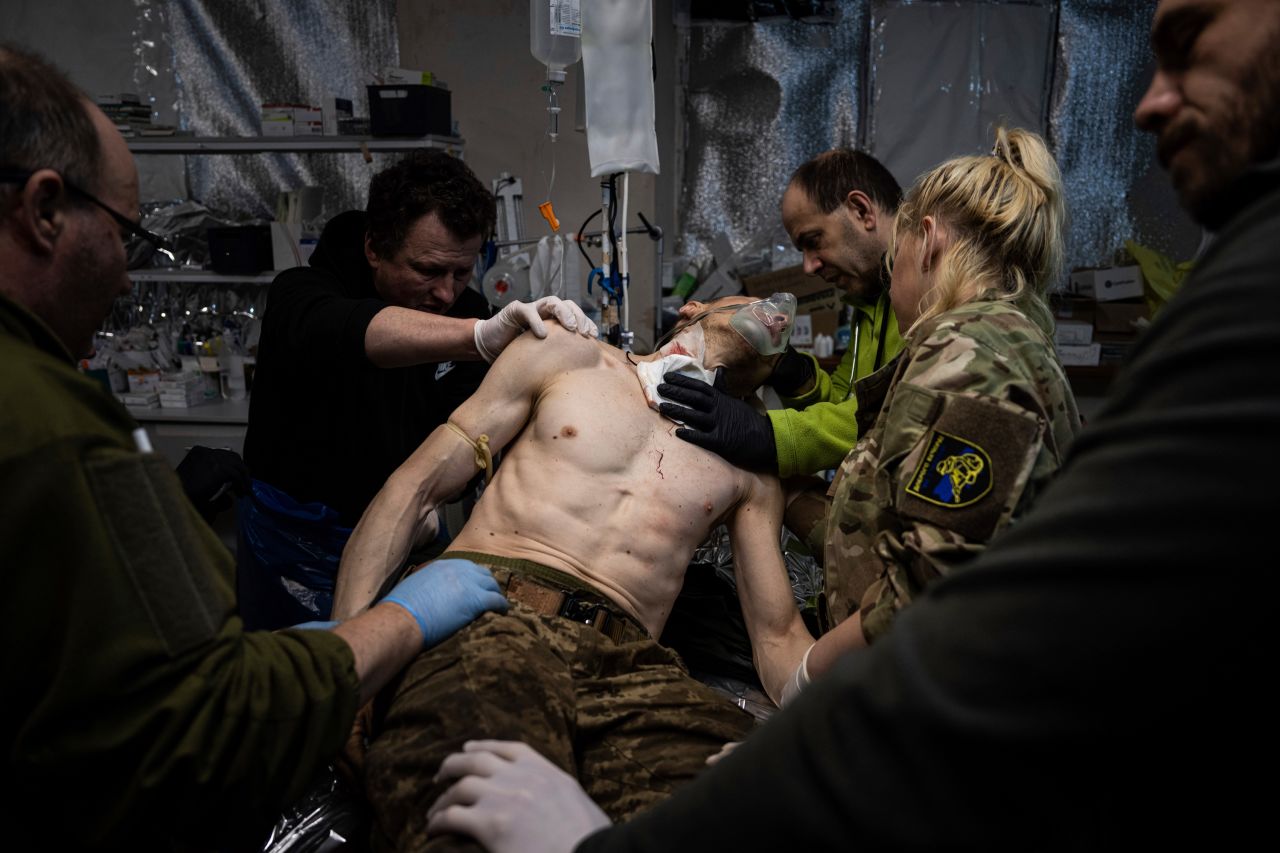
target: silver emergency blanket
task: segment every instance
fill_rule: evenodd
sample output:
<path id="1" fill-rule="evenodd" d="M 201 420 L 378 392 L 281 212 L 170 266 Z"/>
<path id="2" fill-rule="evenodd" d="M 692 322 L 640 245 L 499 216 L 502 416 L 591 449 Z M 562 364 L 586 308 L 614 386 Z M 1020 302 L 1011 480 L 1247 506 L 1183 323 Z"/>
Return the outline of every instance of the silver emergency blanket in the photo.
<path id="1" fill-rule="evenodd" d="M 333 768 L 328 768 L 312 788 L 298 801 L 284 811 L 275 822 L 261 846 L 262 853 L 327 853 L 340 850 L 365 850 L 371 823 L 370 811 L 359 792 L 353 792 Z"/>
<path id="2" fill-rule="evenodd" d="M 779 198 L 794 167 L 815 154 L 834 146 L 858 146 L 885 157 L 873 143 L 893 139 L 905 145 L 913 134 L 931 142 L 938 159 L 960 151 L 946 150 L 957 133 L 971 149 L 978 135 L 990 134 L 981 117 L 1039 121 L 1062 168 L 1071 222 L 1067 258 L 1068 267 L 1106 264 L 1128 237 L 1182 257 L 1194 250 L 1200 234 L 1179 211 L 1155 160 L 1153 139 L 1133 127 L 1132 113 L 1151 74 L 1147 34 L 1156 0 L 969 0 L 841 0 L 834 25 L 770 19 L 749 24 L 704 22 L 682 27 L 677 40 L 684 69 L 683 122 L 687 130 L 680 173 L 680 221 L 676 254 L 706 259 L 717 236 L 726 236 L 735 249 L 777 219 Z M 915 104 L 879 104 L 875 98 L 886 89 L 902 100 L 902 67 L 881 67 L 883 59 L 918 57 L 919 81 L 939 71 L 933 64 L 950 60 L 946 82 L 939 77 Z M 957 100 L 950 127 L 937 127 L 938 116 L 919 106 L 948 93 Z M 919 14 L 931 24 L 917 29 L 915 51 L 910 27 L 891 27 Z M 964 40 L 942 56 L 937 28 Z M 914 172 L 927 154 L 912 151 L 901 167 Z M 1021 90 L 1007 84 L 1019 63 L 1026 66 Z M 1011 105 L 1009 109 L 992 107 L 998 94 Z M 916 175 L 897 174 L 905 186 Z"/>
<path id="3" fill-rule="evenodd" d="M 383 67 L 400 65 L 394 0 L 367 0 L 358 4 L 335 0 L 292 0 L 288 3 L 205 0 L 174 0 L 168 3 L 138 0 L 168 22 L 159 32 L 168 37 L 176 80 L 180 129 L 202 136 L 258 136 L 262 102 L 302 103 L 319 106 L 326 95 L 352 99 L 357 115 L 368 115 L 365 86 Z M 326 217 L 347 209 L 364 207 L 370 176 L 400 155 L 376 153 L 371 164 L 355 153 L 187 155 L 186 166 L 190 196 L 212 207 L 265 216 L 273 214 L 279 191 L 319 185 L 325 192 L 323 207 Z"/>
<path id="4" fill-rule="evenodd" d="M 802 607 L 815 607 L 823 586 L 823 571 L 801 540 L 784 527 L 781 532 L 780 543 L 785 565 L 796 602 Z M 713 530 L 706 540 L 696 549 L 691 559 L 691 564 L 704 564 L 712 566 L 717 576 L 736 591 L 736 580 L 733 567 L 733 554 L 727 527 L 722 525 Z"/>

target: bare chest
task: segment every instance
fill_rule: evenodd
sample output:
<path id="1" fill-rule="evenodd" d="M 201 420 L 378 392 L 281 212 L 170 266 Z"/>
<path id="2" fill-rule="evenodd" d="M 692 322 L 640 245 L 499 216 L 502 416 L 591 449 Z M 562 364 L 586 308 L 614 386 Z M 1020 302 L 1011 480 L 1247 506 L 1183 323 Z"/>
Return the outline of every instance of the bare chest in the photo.
<path id="1" fill-rule="evenodd" d="M 675 436 L 677 425 L 647 407 L 633 370 L 625 364 L 608 360 L 597 368 L 570 372 L 551 383 L 536 405 L 534 417 L 517 444 L 528 445 L 522 450 L 544 458 L 548 470 L 569 474 L 604 505 L 620 499 L 645 507 L 645 515 L 657 521 L 670 514 L 685 523 L 693 521 L 700 527 L 720 518 L 737 500 L 743 488 L 742 473 L 722 459 Z"/>

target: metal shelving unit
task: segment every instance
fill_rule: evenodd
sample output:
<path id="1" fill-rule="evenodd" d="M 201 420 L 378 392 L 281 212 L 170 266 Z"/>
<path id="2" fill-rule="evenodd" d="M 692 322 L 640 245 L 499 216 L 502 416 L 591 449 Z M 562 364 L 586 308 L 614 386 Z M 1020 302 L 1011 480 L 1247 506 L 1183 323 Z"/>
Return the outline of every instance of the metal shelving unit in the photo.
<path id="1" fill-rule="evenodd" d="M 230 284 L 244 283 L 257 284 L 268 284 L 273 281 L 279 271 L 268 271 L 256 274 L 226 274 L 207 270 L 185 269 L 168 269 L 157 268 L 133 270 L 128 273 L 134 282 L 175 282 L 187 284 L 217 283 Z"/>
<path id="2" fill-rule="evenodd" d="M 437 149 L 461 156 L 465 140 L 461 137 L 430 135 L 416 138 L 357 136 L 202 137 L 174 135 L 151 137 L 134 137 L 126 140 L 129 148 L 135 154 L 199 155 L 222 154 L 230 155 L 260 153 L 315 153 L 326 152 L 371 154 L 377 152 L 399 152 L 420 149 Z M 222 274 L 208 270 L 175 269 L 139 269 L 128 273 L 134 282 L 174 282 L 186 284 L 220 283 L 225 284 L 269 284 L 280 271 L 268 271 L 253 275 Z"/>
<path id="3" fill-rule="evenodd" d="M 426 148 L 461 152 L 465 141 L 462 137 L 428 136 L 413 138 L 357 136 L 203 137 L 174 135 L 163 137 L 134 137 L 127 140 L 129 149 L 135 153 L 160 154 L 235 154 L 273 152 L 279 153 L 300 152 L 395 152 Z"/>

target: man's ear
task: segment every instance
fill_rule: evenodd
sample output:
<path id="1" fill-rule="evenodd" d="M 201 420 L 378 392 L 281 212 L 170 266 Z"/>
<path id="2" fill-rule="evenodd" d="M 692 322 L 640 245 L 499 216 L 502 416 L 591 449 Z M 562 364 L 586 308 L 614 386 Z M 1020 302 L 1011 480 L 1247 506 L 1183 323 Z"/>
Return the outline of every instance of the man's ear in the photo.
<path id="1" fill-rule="evenodd" d="M 680 307 L 677 313 L 681 319 L 689 320 L 698 314 L 706 310 L 706 305 L 698 300 L 690 300 Z"/>
<path id="2" fill-rule="evenodd" d="M 371 268 L 376 271 L 379 265 L 381 260 L 373 248 L 370 236 L 367 233 L 364 242 L 364 252 L 366 260 Z"/>
<path id="3" fill-rule="evenodd" d="M 54 253 L 57 240 L 65 231 L 68 225 L 67 190 L 61 175 L 52 169 L 43 169 L 34 173 L 20 189 L 10 213 L 14 218 L 19 229 L 25 236 L 31 247 L 37 254 L 50 255 Z"/>
<path id="4" fill-rule="evenodd" d="M 879 208 L 870 197 L 860 190 L 850 190 L 844 201 L 845 209 L 854 220 L 862 224 L 863 228 L 868 231 L 876 230 L 879 220 Z"/>

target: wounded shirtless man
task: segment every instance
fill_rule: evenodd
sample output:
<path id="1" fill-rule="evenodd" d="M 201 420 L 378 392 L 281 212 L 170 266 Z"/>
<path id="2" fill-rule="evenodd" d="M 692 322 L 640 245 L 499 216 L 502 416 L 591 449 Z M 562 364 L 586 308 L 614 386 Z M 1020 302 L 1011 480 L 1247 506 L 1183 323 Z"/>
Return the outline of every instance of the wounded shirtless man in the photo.
<path id="1" fill-rule="evenodd" d="M 348 617 L 369 604 L 390 573 L 402 565 L 434 508 L 463 489 L 487 452 L 506 448 L 506 457 L 466 525 L 443 556 L 470 559 L 490 568 L 512 604 L 507 614 L 489 613 L 417 658 L 404 673 L 376 722 L 365 764 L 367 794 L 375 810 L 377 844 L 403 849 L 452 849 L 470 844 L 459 836 L 426 838 L 427 810 L 444 788 L 432 780 L 442 760 L 472 738 L 523 740 L 571 774 L 615 821 L 664 798 L 703 767 L 706 758 L 748 731 L 752 720 L 729 701 L 690 677 L 676 654 L 657 643 L 693 552 L 717 524 L 727 523 L 734 552 L 738 588 L 760 678 L 776 702 L 796 660 L 812 641 L 799 616 L 779 549 L 783 494 L 776 478 L 740 469 L 674 435 L 677 425 L 649 407 L 665 371 L 699 355 L 707 371 L 721 370 L 724 390 L 745 397 L 769 376 L 776 356 L 760 356 L 780 328 L 750 298 L 731 297 L 685 310 L 704 313 L 652 356 L 637 357 L 553 327 L 561 345 L 541 346 L 527 335 L 513 343 L 492 366 L 479 390 L 394 473 L 363 516 L 344 552 L 335 597 L 335 615 Z"/>

